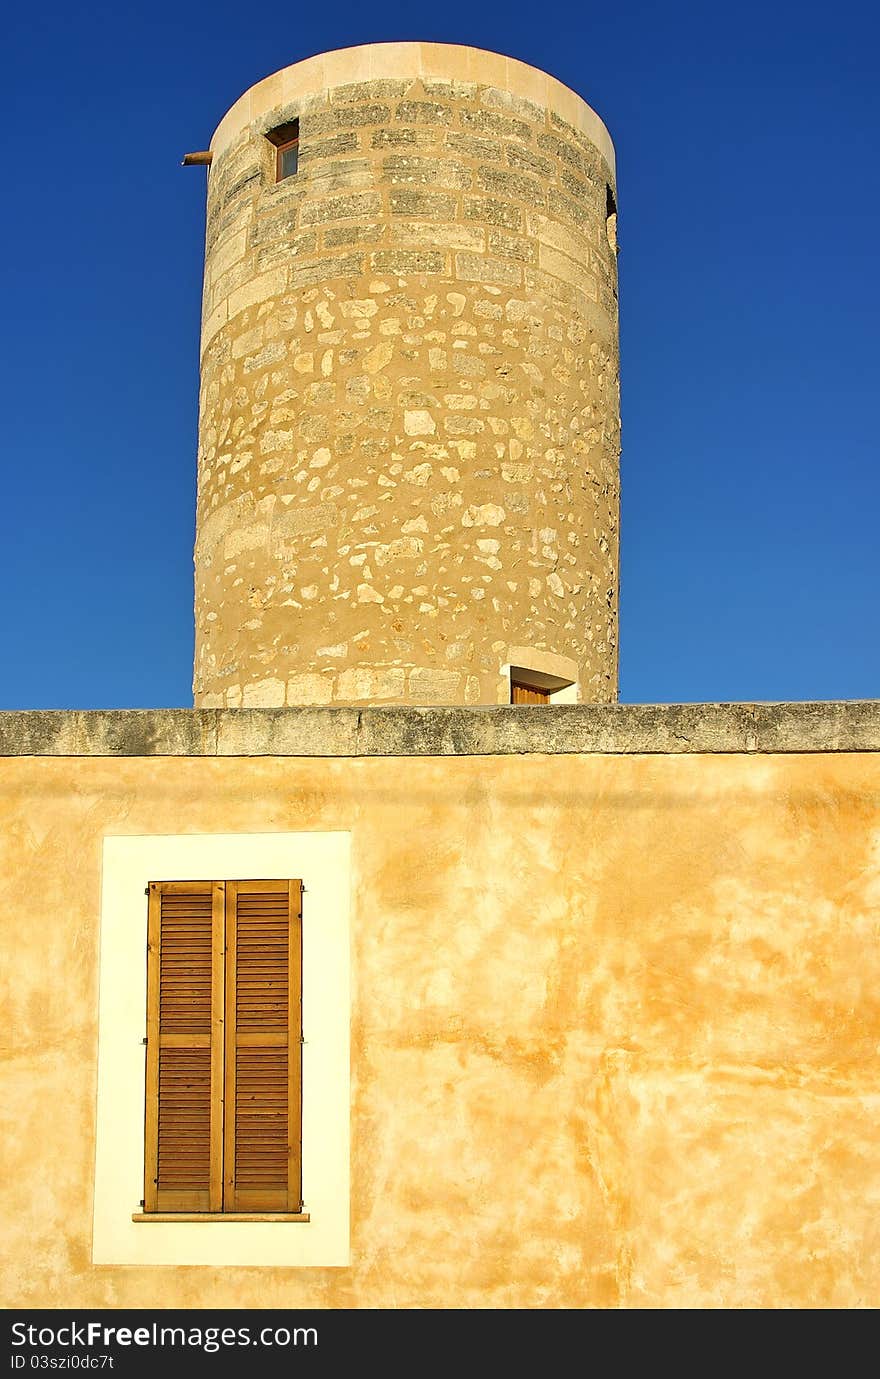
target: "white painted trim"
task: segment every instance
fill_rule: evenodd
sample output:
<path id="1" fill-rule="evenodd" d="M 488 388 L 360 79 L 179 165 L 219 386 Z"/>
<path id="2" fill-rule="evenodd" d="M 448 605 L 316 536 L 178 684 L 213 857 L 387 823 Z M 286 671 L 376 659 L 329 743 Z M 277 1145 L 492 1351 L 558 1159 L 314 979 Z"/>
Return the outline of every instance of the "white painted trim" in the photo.
<path id="1" fill-rule="evenodd" d="M 579 687 L 576 683 L 566 684 L 551 692 L 550 699 L 550 704 L 577 704 L 579 701 Z"/>
<path id="2" fill-rule="evenodd" d="M 344 1266 L 349 1264 L 350 974 L 350 834 L 342 832 L 104 837 L 101 919 L 97 1121 L 92 1260 L 95 1264 L 161 1265 Z M 143 1194 L 144 1061 L 147 883 L 152 880 L 277 878 L 302 878 L 305 887 L 303 929 L 303 1195 L 309 1223 L 134 1223 L 131 1219 Z"/>

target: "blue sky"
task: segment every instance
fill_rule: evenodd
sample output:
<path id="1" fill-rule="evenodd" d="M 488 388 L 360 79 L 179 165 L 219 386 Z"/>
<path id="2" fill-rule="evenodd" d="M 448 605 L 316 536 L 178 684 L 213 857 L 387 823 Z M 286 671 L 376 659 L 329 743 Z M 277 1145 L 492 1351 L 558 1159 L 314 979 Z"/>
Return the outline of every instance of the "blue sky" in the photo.
<path id="1" fill-rule="evenodd" d="M 80 8 L 48 0 L 7 16 L 0 82 L 5 206 L 0 222 L 5 327 L 0 340 L 4 513 L 0 568 L 5 666 L 0 681 L 0 708 L 185 706 L 191 703 L 192 583 L 199 307 L 204 225 L 204 173 L 178 167 L 183 152 L 207 146 L 213 128 L 241 91 L 263 76 L 315 52 L 372 40 L 421 39 L 466 43 L 507 53 L 548 71 L 581 93 L 608 124 L 618 152 L 623 425 L 622 500 L 621 698 L 628 702 L 880 697 L 880 467 L 878 463 L 878 322 L 880 318 L 880 88 L 876 76 L 880 9 L 867 3 L 616 4 L 562 3 L 540 8 L 450 0 L 426 10 L 404 4 L 297 6 L 287 12 L 223 1 Z"/>

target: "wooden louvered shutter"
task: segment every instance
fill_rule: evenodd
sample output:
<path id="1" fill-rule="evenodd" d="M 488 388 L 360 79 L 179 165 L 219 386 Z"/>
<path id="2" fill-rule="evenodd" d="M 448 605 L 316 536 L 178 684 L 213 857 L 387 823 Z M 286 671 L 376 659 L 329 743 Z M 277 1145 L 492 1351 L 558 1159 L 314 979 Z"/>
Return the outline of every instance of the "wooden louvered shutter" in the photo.
<path id="1" fill-rule="evenodd" d="M 512 679 L 511 684 L 511 704 L 550 704 L 550 691 L 526 684 Z"/>
<path id="2" fill-rule="evenodd" d="M 226 884 L 226 932 L 225 1125 L 223 1209 L 227 1212 L 299 1212 L 301 1208 L 301 881 L 239 881 Z"/>
<path id="3" fill-rule="evenodd" d="M 148 920 L 148 976 L 144 1211 L 148 1212 L 220 1212 L 222 1203 L 223 970 L 224 886 L 208 882 L 163 882 L 150 884 Z"/>

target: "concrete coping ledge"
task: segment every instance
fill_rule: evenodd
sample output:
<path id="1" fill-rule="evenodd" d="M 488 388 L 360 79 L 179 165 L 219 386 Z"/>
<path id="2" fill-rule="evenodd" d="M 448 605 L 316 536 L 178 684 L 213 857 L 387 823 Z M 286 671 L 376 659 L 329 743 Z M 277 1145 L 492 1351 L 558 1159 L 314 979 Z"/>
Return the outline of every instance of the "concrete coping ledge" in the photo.
<path id="1" fill-rule="evenodd" d="M 234 709 L 0 711 L 0 757 L 100 757 L 441 757 L 450 756 L 729 753 L 815 753 L 880 751 L 880 700 L 855 701 L 657 705 L 580 705 L 473 707 L 409 707 Z"/>

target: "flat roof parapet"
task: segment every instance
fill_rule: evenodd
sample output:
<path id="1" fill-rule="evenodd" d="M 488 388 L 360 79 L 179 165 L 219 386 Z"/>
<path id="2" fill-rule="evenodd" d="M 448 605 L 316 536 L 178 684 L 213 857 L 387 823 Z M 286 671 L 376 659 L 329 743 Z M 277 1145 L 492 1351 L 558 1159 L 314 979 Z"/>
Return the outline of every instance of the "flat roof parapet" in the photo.
<path id="1" fill-rule="evenodd" d="M 810 753 L 880 751 L 880 699 L 818 702 L 578 705 L 477 707 L 303 707 L 268 709 L 201 709 L 0 711 L 0 756 L 99 757 L 424 757 L 553 754 Z"/>

